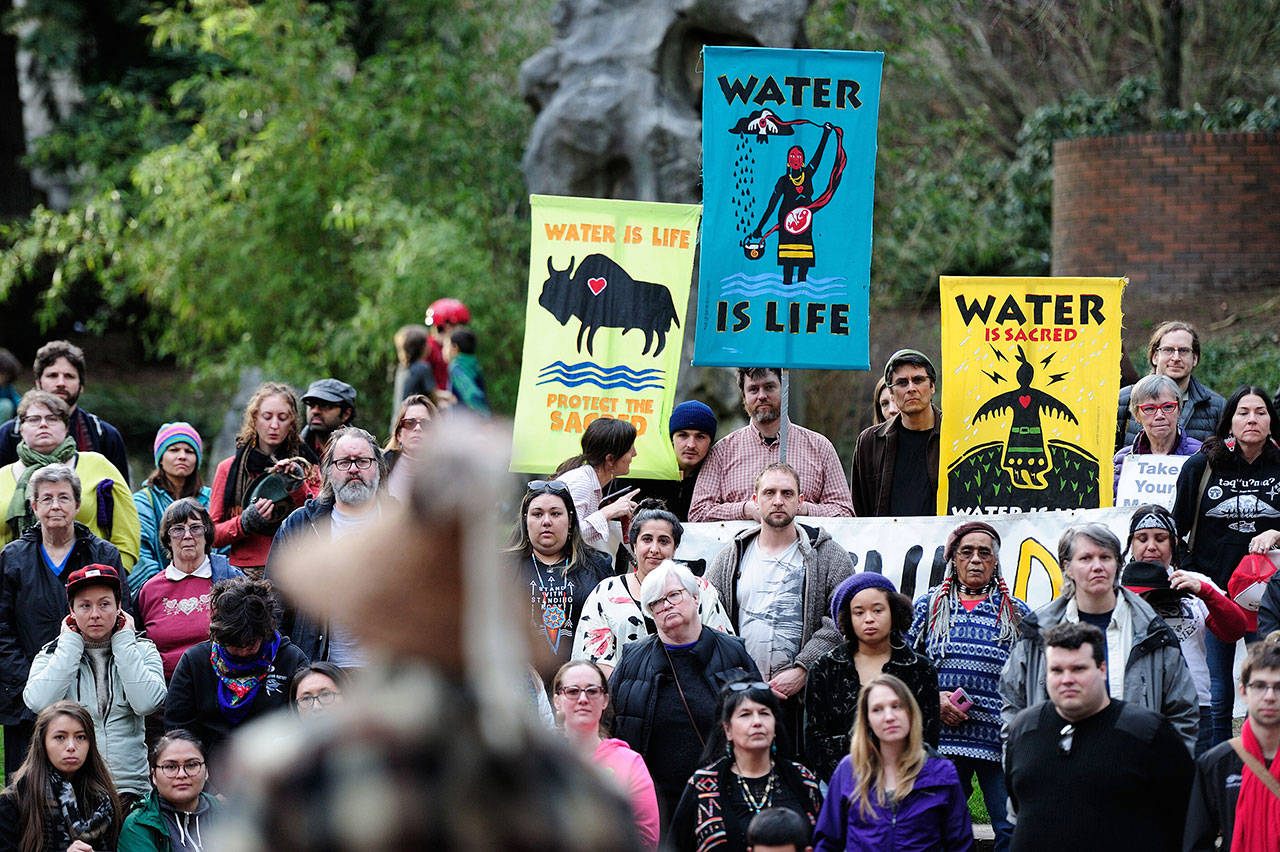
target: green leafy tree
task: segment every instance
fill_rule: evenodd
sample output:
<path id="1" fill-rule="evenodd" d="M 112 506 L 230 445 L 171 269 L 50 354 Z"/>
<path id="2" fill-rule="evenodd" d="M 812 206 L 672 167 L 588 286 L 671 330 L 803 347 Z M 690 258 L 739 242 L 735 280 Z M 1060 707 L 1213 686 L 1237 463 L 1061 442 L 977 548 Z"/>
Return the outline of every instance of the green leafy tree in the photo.
<path id="1" fill-rule="evenodd" d="M 516 12 L 505 3 L 433 0 L 379 4 L 363 19 L 348 4 L 321 5 L 289 0 L 200 0 L 145 17 L 158 49 L 203 57 L 198 69 L 171 87 L 172 100 L 200 105 L 188 130 L 172 143 L 152 146 L 130 167 L 126 181 L 101 181 L 95 194 L 63 214 L 39 208 L 23 227 L 2 232 L 11 249 L 0 262 L 0 291 L 53 268 L 40 319 L 50 323 L 64 310 L 74 282 L 99 282 L 108 307 L 99 324 L 130 299 L 141 298 L 150 309 L 142 329 L 154 353 L 172 357 L 203 375 L 220 377 L 250 364 L 299 381 L 323 374 L 340 375 L 366 392 L 365 399 L 387 399 L 386 374 L 395 327 L 421 320 L 425 306 L 436 296 L 455 295 L 470 304 L 498 408 L 512 407 L 522 329 L 525 231 L 519 156 L 531 117 L 513 93 L 516 64 L 528 51 L 540 7 Z"/>

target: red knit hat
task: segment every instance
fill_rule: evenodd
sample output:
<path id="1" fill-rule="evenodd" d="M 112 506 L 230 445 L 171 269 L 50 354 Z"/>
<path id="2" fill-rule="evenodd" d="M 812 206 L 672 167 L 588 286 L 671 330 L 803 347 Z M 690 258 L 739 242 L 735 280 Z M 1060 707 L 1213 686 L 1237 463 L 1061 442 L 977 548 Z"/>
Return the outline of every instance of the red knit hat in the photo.
<path id="1" fill-rule="evenodd" d="M 982 532 L 988 534 L 994 541 L 997 552 L 1001 545 L 1000 536 L 992 526 L 982 521 L 970 521 L 960 525 L 949 534 L 944 547 L 944 560 L 950 562 L 954 555 L 955 550 L 960 540 L 965 536 L 974 532 Z"/>

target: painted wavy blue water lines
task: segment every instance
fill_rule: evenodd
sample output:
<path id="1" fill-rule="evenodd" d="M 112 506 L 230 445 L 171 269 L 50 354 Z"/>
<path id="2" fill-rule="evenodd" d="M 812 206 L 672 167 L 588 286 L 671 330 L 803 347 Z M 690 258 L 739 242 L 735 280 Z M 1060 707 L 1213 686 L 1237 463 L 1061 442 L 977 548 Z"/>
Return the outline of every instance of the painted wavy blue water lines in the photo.
<path id="1" fill-rule="evenodd" d="M 591 384 L 606 390 L 622 388 L 637 392 L 644 390 L 664 387 L 664 371 L 659 369 L 634 370 L 624 365 L 608 368 L 589 362 L 569 364 L 559 360 L 540 368 L 536 385 L 557 383 L 569 387 Z"/>
<path id="2" fill-rule="evenodd" d="M 846 279 L 841 276 L 833 276 L 825 278 L 811 278 L 804 282 L 796 282 L 784 287 L 780 273 L 766 273 L 750 276 L 738 272 L 721 280 L 720 296 L 742 296 L 750 298 L 766 294 L 775 296 L 783 292 L 791 298 L 807 298 L 813 300 L 822 300 L 843 294 L 847 288 L 842 284 Z"/>

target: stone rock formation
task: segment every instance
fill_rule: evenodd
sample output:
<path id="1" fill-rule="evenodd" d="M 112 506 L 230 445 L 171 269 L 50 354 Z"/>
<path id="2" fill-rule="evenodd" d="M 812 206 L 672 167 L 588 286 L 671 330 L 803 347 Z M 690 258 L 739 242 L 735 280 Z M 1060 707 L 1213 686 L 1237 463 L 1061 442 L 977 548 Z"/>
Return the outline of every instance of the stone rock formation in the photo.
<path id="1" fill-rule="evenodd" d="M 812 0 L 561 0 L 555 11 L 556 41 L 523 63 L 520 76 L 521 92 L 537 114 L 522 166 L 529 192 L 552 194 L 690 203 L 700 201 L 701 49 L 705 44 L 786 47 L 804 47 L 803 18 Z"/>
<path id="2" fill-rule="evenodd" d="M 561 0 L 554 13 L 555 42 L 523 63 L 520 75 L 520 91 L 537 115 L 521 167 L 530 193 L 686 203 L 701 203 L 701 147 L 702 47 L 706 44 L 804 48 L 803 18 L 813 0 Z M 684 369 L 680 380 L 680 398 L 701 397 L 721 413 L 741 421 L 740 399 L 730 370 Z M 686 358 L 692 354 L 693 309 L 684 325 Z M 696 307 L 696 273 L 690 308 Z M 732 427 L 722 422 L 721 435 Z"/>

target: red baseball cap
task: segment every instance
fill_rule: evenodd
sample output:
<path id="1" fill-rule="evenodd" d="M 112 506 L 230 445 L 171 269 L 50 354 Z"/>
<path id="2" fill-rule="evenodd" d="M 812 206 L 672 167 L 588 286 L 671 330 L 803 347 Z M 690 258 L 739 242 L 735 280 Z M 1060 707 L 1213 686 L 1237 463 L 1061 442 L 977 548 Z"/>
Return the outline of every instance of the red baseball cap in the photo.
<path id="1" fill-rule="evenodd" d="M 69 577 L 66 586 L 67 601 L 69 605 L 73 603 L 75 595 L 80 589 L 93 585 L 105 585 L 111 587 L 115 591 L 117 599 L 122 598 L 122 584 L 117 569 L 111 566 L 102 564 L 91 564 L 72 573 Z"/>

